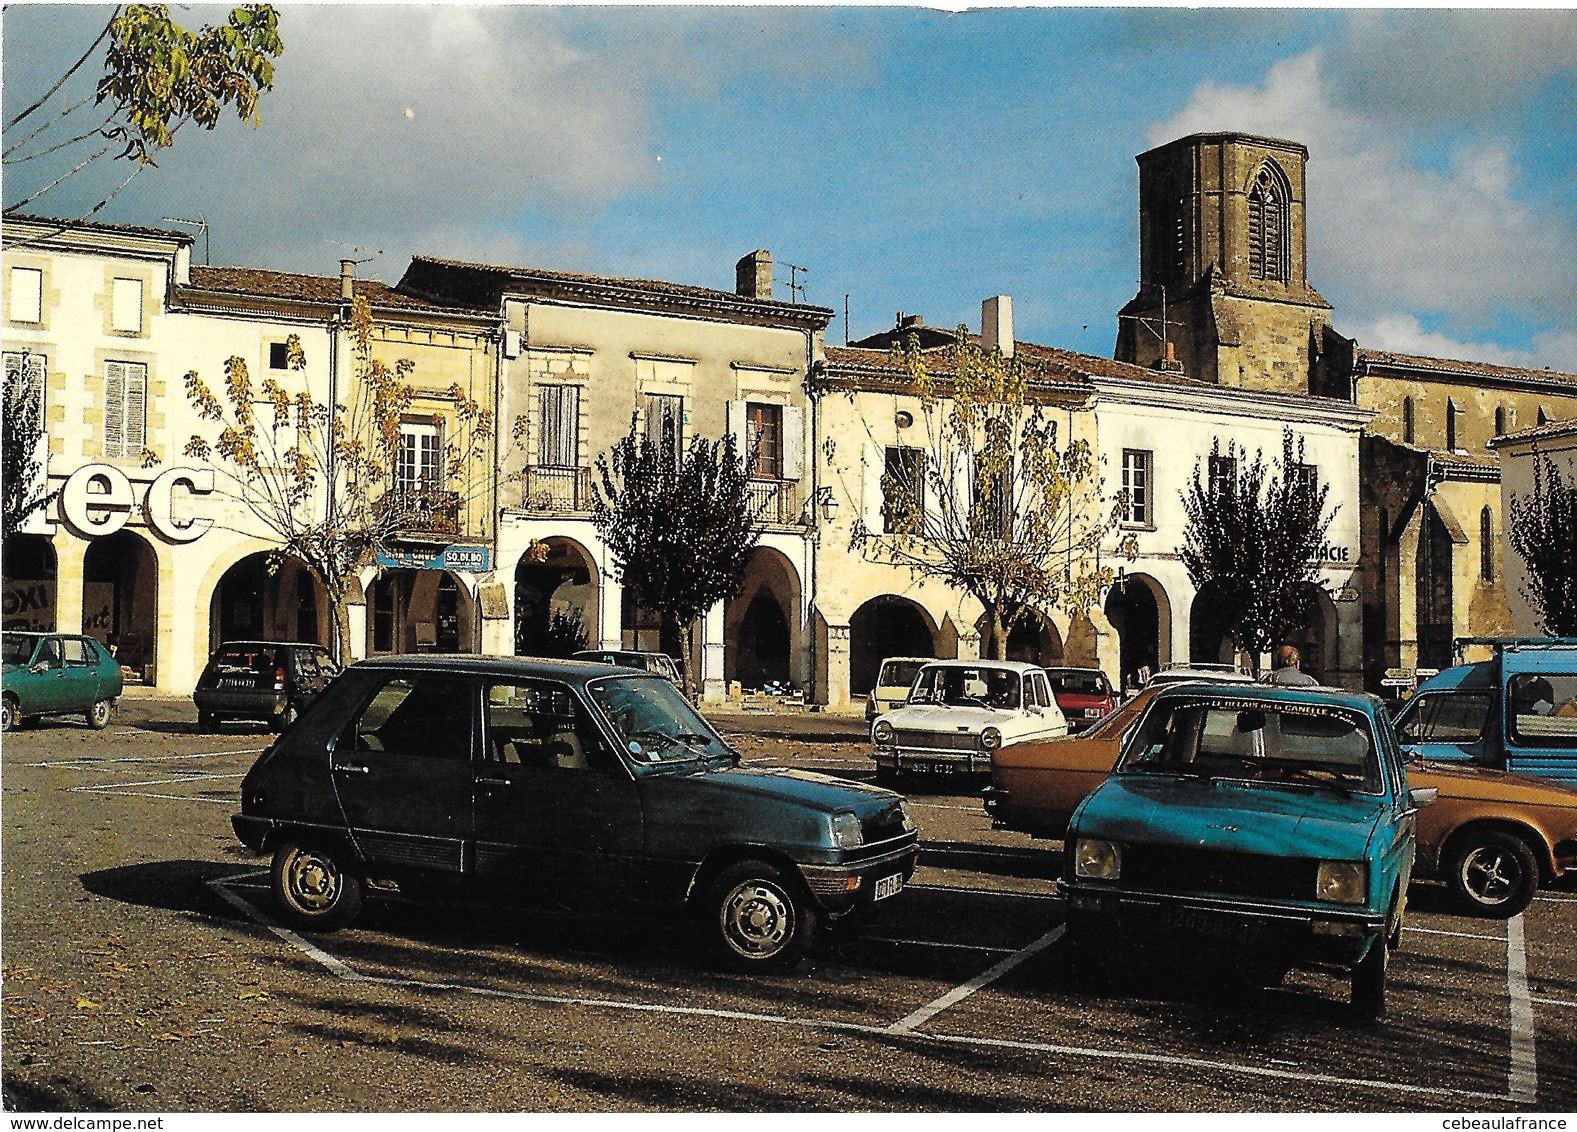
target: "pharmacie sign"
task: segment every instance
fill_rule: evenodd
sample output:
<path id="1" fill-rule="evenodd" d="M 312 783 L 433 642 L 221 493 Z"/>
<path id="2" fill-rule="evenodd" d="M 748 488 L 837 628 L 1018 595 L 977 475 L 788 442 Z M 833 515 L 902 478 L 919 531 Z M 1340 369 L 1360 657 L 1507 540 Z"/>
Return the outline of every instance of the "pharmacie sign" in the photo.
<path id="1" fill-rule="evenodd" d="M 490 568 L 491 548 L 484 545 L 452 544 L 436 554 L 429 549 L 392 548 L 377 552 L 376 559 L 379 565 L 390 568 L 429 569 L 486 573 Z"/>
<path id="2" fill-rule="evenodd" d="M 211 468 L 169 468 L 149 481 L 133 481 L 124 470 L 109 464 L 89 464 L 77 469 L 61 484 L 54 511 L 56 520 L 82 538 L 96 538 L 115 533 L 124 527 L 136 513 L 147 528 L 169 543 L 191 543 L 202 537 L 214 525 L 211 519 L 177 514 L 176 499 L 183 497 L 208 496 L 214 491 L 215 473 Z"/>

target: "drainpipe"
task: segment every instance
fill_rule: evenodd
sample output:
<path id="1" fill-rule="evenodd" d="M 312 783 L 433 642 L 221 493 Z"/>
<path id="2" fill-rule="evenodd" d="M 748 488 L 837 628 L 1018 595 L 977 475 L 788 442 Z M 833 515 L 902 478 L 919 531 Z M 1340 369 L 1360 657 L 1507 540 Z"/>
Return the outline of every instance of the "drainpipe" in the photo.
<path id="1" fill-rule="evenodd" d="M 830 692 L 819 685 L 816 664 L 815 628 L 811 612 L 818 609 L 817 564 L 821 534 L 817 509 L 819 493 L 819 467 L 817 439 L 817 419 L 819 411 L 819 400 L 813 391 L 814 331 L 806 328 L 805 335 L 807 344 L 805 385 L 810 421 L 810 440 L 808 456 L 811 470 L 809 495 L 806 503 L 810 520 L 810 544 L 808 557 L 808 602 L 805 608 L 805 633 L 808 641 L 809 679 L 813 700 L 816 693 L 823 693 L 826 700 L 830 700 Z"/>

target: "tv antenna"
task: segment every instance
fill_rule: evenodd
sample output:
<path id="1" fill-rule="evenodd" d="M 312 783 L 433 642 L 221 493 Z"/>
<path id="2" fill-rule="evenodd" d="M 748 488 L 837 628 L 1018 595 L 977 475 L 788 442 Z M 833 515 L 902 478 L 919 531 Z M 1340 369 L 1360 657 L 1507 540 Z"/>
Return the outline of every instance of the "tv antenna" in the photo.
<path id="1" fill-rule="evenodd" d="M 199 213 L 198 219 L 193 220 L 171 217 L 162 217 L 163 222 L 178 224 L 195 228 L 203 238 L 204 246 L 204 258 L 203 262 L 205 266 L 211 265 L 210 256 L 209 224 L 206 219 L 205 214 Z"/>
<path id="2" fill-rule="evenodd" d="M 1168 302 L 1165 285 L 1160 285 L 1161 301 L 1160 319 L 1141 315 L 1118 315 L 1119 319 L 1128 319 L 1134 321 L 1160 339 L 1162 345 L 1160 369 L 1171 368 L 1177 365 L 1172 355 L 1172 344 L 1168 337 L 1168 327 L 1182 327 L 1184 323 L 1167 319 Z"/>
<path id="3" fill-rule="evenodd" d="M 350 258 L 351 262 L 358 264 L 370 262 L 384 254 L 382 249 L 372 249 L 368 247 L 352 244 L 328 238 L 327 241 L 353 253 Z"/>
<path id="4" fill-rule="evenodd" d="M 787 262 L 783 264 L 790 269 L 791 276 L 789 281 L 790 297 L 790 303 L 803 302 L 805 295 L 805 285 L 801 280 L 808 275 L 808 269 Z"/>

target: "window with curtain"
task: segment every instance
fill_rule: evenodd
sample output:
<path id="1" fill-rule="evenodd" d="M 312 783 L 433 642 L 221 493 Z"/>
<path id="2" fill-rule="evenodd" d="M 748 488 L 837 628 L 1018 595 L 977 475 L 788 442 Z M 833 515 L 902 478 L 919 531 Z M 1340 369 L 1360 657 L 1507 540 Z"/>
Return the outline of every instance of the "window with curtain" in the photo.
<path id="1" fill-rule="evenodd" d="M 782 478 L 783 464 L 783 448 L 782 407 L 774 404 L 748 403 L 747 410 L 746 456 L 752 460 L 752 478 L 775 480 Z"/>
<path id="2" fill-rule="evenodd" d="M 537 464 L 543 467 L 573 468 L 579 465 L 579 413 L 580 387 L 571 385 L 548 385 L 539 387 L 539 433 Z"/>

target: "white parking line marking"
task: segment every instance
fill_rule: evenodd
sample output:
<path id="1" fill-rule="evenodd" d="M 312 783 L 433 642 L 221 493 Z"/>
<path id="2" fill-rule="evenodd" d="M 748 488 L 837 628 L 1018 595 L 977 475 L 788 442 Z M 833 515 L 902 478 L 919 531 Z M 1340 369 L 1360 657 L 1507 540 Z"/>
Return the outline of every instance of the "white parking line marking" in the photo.
<path id="1" fill-rule="evenodd" d="M 871 1036 L 878 1039 L 891 1036 L 891 1029 L 829 1019 L 803 1018 L 707 1008 L 535 994 L 441 982 L 363 975 L 277 924 L 244 899 L 226 891 L 228 881 L 264 875 L 254 872 L 207 882 L 241 912 L 314 959 L 331 972 L 348 981 L 433 991 L 449 991 L 516 1001 L 688 1017 L 711 1017 Z M 910 1032 L 903 1035 L 907 1040 L 925 1043 L 1006 1048 L 1120 1062 L 1183 1066 L 1196 1069 L 1385 1091 L 1413 1095 L 1460 1097 L 1492 1101 L 1508 1100 L 1504 1095 L 1445 1087 L 1421 1086 L 1373 1079 L 1345 1078 L 1332 1075 L 1119 1050 L 1109 1050 L 976 1037 L 965 1035 Z"/>
<path id="2" fill-rule="evenodd" d="M 1051 931 L 968 982 L 961 985 L 888 1027 L 884 1032 L 890 1034 L 907 1034 L 944 1010 L 954 1005 L 1005 974 L 1062 937 L 1065 931 L 1065 925 L 1059 925 Z"/>
<path id="3" fill-rule="evenodd" d="M 1558 903 L 1577 903 L 1577 897 L 1571 897 L 1558 895 L 1542 894 L 1536 896 L 1536 900 Z"/>
<path id="4" fill-rule="evenodd" d="M 176 783 L 184 784 L 243 778 L 246 773 L 233 773 L 229 774 L 196 774 L 189 776 L 157 780 L 135 781 L 121 783 L 71 787 L 69 792 L 89 792 L 106 793 L 135 787 L 165 785 Z"/>
<path id="5" fill-rule="evenodd" d="M 1508 991 L 1510 998 L 1511 1050 L 1508 1095 L 1513 1102 L 1532 1102 L 1536 1099 L 1538 1082 L 1533 1010 L 1527 985 L 1526 962 L 1522 914 L 1508 920 L 1507 962 Z"/>
<path id="6" fill-rule="evenodd" d="M 1428 929 L 1408 926 L 1405 930 L 1407 934 L 1425 934 L 1479 940 L 1500 943 L 1507 942 L 1505 937 L 1480 934 L 1458 932 L 1434 929 Z"/>
<path id="7" fill-rule="evenodd" d="M 1573 1008 L 1577 1008 L 1577 1002 L 1535 997 L 1531 997 L 1530 1001 L 1537 1004 Z"/>
<path id="8" fill-rule="evenodd" d="M 246 748 L 186 754 L 158 756 L 127 756 L 109 759 L 94 758 L 85 756 L 72 759 L 29 763 L 24 765 L 36 768 L 47 768 L 67 766 L 75 766 L 82 769 L 88 769 L 119 764 L 171 761 L 212 758 L 235 754 L 253 754 L 260 753 L 268 748 Z"/>
<path id="9" fill-rule="evenodd" d="M 1011 953 L 1016 949 L 991 946 L 927 940 L 872 936 L 860 936 L 862 941 L 908 946 L 918 946 L 936 948 L 965 950 L 975 952 Z"/>

